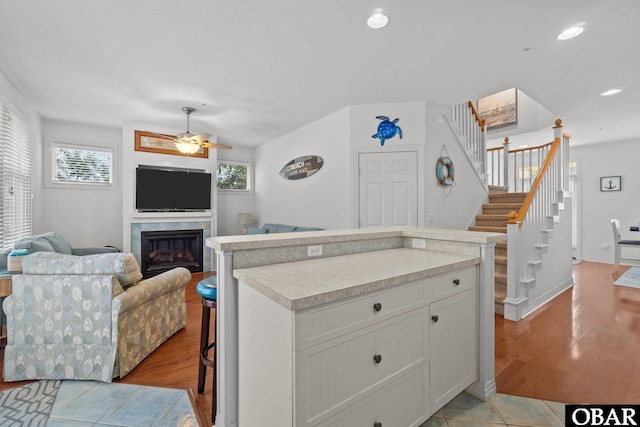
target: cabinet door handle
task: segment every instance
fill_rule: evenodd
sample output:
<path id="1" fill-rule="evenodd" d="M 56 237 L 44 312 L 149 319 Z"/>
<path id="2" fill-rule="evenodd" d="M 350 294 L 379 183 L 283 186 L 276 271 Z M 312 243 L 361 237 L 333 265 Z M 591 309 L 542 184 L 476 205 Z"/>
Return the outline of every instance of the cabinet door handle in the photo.
<path id="1" fill-rule="evenodd" d="M 460 284 L 460 280 L 458 279 L 454 279 L 453 282 L 455 286 L 458 286 Z"/>
<path id="2" fill-rule="evenodd" d="M 374 427 L 382 427 L 382 423 L 378 422 L 375 422 L 373 426 Z"/>
<path id="3" fill-rule="evenodd" d="M 378 354 L 377 354 L 373 356 L 373 359 L 376 364 L 380 364 L 382 359 L 382 356 Z"/>
<path id="4" fill-rule="evenodd" d="M 379 312 L 381 311 L 382 307 L 381 303 L 375 303 L 373 306 L 374 311 Z"/>
<path id="5" fill-rule="evenodd" d="M 437 323 L 439 319 L 438 315 L 435 315 L 431 317 L 432 321 L 435 323 Z"/>

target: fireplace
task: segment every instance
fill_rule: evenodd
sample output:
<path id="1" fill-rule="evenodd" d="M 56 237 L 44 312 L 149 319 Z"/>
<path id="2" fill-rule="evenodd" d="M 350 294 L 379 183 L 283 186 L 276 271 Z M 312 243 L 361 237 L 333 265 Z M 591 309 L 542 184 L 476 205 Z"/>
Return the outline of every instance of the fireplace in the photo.
<path id="1" fill-rule="evenodd" d="M 193 272 L 203 272 L 203 229 L 193 229 L 191 230 L 179 230 L 145 231 L 141 231 L 141 269 L 144 277 L 148 278 L 177 267 L 184 267 Z"/>

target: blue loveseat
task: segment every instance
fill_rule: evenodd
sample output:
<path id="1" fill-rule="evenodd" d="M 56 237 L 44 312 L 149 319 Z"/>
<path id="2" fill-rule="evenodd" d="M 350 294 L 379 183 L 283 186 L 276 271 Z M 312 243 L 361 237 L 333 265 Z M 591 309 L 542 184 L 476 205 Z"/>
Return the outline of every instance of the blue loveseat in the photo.
<path id="1" fill-rule="evenodd" d="M 12 250 L 25 250 L 29 253 L 38 252 L 53 252 L 71 255 L 89 255 L 107 253 L 117 253 L 121 251 L 117 248 L 108 246 L 102 247 L 73 248 L 63 236 L 55 232 L 42 233 L 42 234 L 25 237 L 15 243 L 13 248 L 0 252 L 0 270 L 7 270 L 7 259 Z"/>
<path id="2" fill-rule="evenodd" d="M 282 224 L 266 223 L 261 227 L 247 227 L 247 234 L 269 234 L 278 233 L 293 232 L 314 231 L 318 231 L 322 230 L 321 228 L 309 227 L 294 226 Z"/>

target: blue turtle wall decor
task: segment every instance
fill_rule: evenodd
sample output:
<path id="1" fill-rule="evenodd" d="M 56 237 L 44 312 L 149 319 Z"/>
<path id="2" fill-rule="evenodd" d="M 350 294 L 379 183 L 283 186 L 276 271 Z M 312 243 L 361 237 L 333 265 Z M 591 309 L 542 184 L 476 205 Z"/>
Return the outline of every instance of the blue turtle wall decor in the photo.
<path id="1" fill-rule="evenodd" d="M 401 128 L 395 124 L 400 120 L 397 118 L 392 121 L 386 116 L 376 116 L 377 119 L 381 120 L 381 123 L 379 123 L 376 134 L 372 135 L 372 138 L 379 138 L 381 146 L 384 146 L 385 140 L 393 138 L 397 133 L 400 139 L 402 139 L 402 133 Z"/>

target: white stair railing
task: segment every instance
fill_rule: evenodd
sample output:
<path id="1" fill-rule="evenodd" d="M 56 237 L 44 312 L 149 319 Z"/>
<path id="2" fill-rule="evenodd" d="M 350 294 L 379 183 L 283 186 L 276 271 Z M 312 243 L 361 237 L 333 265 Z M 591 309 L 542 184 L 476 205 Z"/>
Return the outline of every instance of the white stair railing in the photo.
<path id="1" fill-rule="evenodd" d="M 496 147 L 487 150 L 487 185 L 506 186 L 509 188 L 509 192 L 528 192 L 540 170 L 540 168 L 550 149 L 552 142 L 540 146 L 534 147 L 521 148 L 513 150 L 510 149 L 509 138 L 507 137 L 502 147 Z"/>
<path id="2" fill-rule="evenodd" d="M 562 133 L 561 121 L 557 120 L 554 129 L 554 141 L 550 144 L 545 158 L 527 196 L 519 212 L 512 212 L 507 227 L 507 296 L 504 301 L 504 317 L 510 320 L 520 320 L 523 316 L 528 297 L 528 286 L 535 282 L 537 266 L 542 262 L 542 250 L 549 244 L 549 238 L 553 236 L 554 219 L 558 214 L 558 208 L 564 197 L 564 190 L 568 188 L 568 150 L 569 136 Z"/>
<path id="3" fill-rule="evenodd" d="M 451 107 L 451 120 L 459 125 L 458 132 L 465 140 L 463 145 L 471 162 L 474 164 L 479 175 L 484 178 L 486 166 L 486 132 L 484 124 L 484 120 L 479 117 L 472 102 L 471 101 L 464 103 Z"/>

